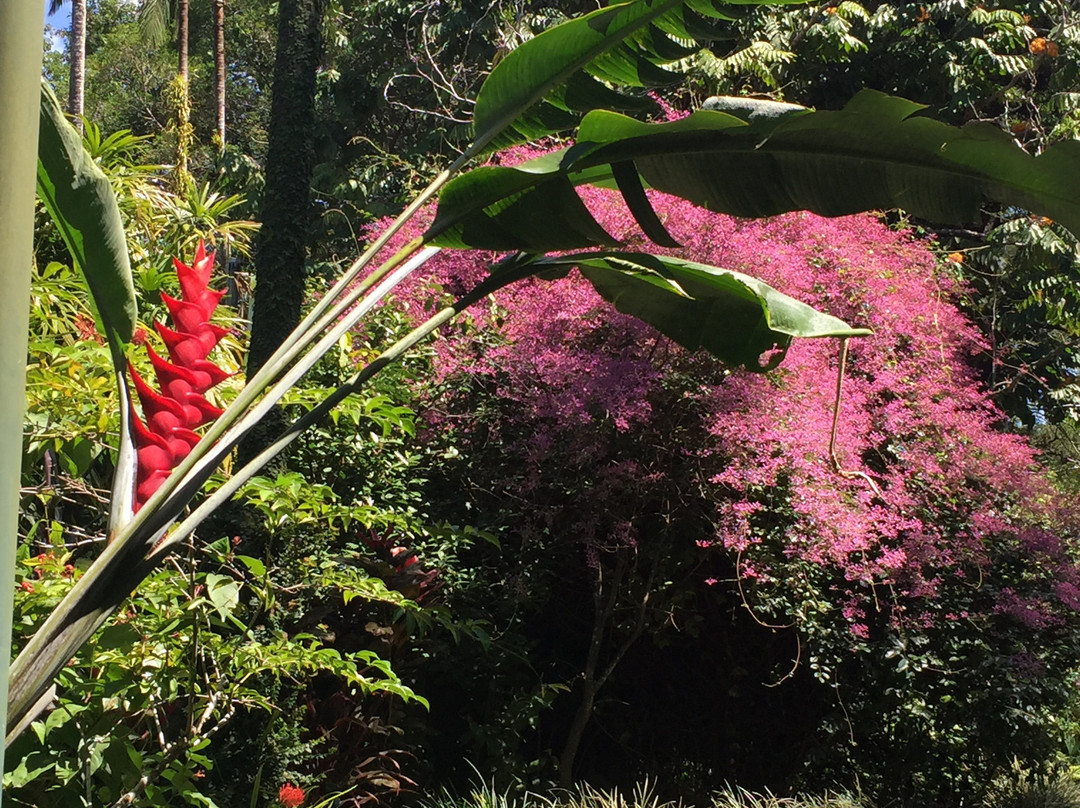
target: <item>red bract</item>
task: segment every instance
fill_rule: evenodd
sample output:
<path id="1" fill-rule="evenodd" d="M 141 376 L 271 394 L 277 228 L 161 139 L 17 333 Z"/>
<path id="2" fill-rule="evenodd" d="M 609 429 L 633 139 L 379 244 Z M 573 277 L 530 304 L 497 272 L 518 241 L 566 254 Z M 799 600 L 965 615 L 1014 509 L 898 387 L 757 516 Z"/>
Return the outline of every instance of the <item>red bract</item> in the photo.
<path id="1" fill-rule="evenodd" d="M 200 438 L 193 430 L 216 419 L 222 413 L 204 397 L 204 393 L 227 377 L 228 373 L 206 358 L 227 331 L 208 322 L 224 292 L 208 289 L 214 256 L 206 253 L 204 245 L 200 240 L 192 267 L 174 259 L 182 294 L 180 300 L 163 293 L 161 297 L 169 311 L 174 329 L 155 322 L 155 327 L 167 349 L 169 360 L 162 358 L 148 344 L 146 348 L 159 389 L 155 390 L 129 365 L 129 370 L 146 422 L 133 413 L 134 434 L 137 453 L 137 471 L 134 510 L 138 510 L 157 489 L 175 466 L 188 455 Z"/>

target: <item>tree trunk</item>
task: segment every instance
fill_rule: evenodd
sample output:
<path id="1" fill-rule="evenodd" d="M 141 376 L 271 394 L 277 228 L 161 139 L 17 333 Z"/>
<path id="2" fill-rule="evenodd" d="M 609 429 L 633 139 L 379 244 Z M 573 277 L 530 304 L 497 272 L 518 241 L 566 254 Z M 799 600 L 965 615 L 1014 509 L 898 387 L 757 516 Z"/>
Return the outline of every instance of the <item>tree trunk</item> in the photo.
<path id="1" fill-rule="evenodd" d="M 618 553 L 614 568 L 607 572 L 599 565 L 595 572 L 593 625 L 586 660 L 581 677 L 581 695 L 559 759 L 559 788 L 566 790 L 572 789 L 574 767 L 586 729 L 592 718 L 597 696 L 629 650 L 640 638 L 646 626 L 647 613 L 656 567 L 655 560 L 650 570 L 640 599 L 635 605 L 635 622 L 630 632 L 613 652 L 602 671 L 600 665 L 603 648 L 611 639 L 616 629 L 614 618 L 620 599 L 627 581 L 632 578 L 636 565 L 636 550 L 633 562 L 625 551 Z"/>
<path id="2" fill-rule="evenodd" d="M 67 111 L 72 118 L 76 129 L 81 133 L 83 129 L 82 117 L 84 113 L 85 81 L 86 14 L 86 0 L 72 0 L 71 17 L 71 25 L 69 41 L 70 72 Z"/>
<path id="3" fill-rule="evenodd" d="M 213 10 L 215 74 L 216 135 L 218 152 L 223 152 L 225 144 L 226 124 L 225 115 L 226 109 L 225 94 L 226 90 L 225 57 L 225 37 L 224 33 L 225 11 L 225 0 L 213 0 Z"/>
<path id="4" fill-rule="evenodd" d="M 177 38 L 178 60 L 178 74 L 186 85 L 189 79 L 188 56 L 188 42 L 189 0 L 177 0 Z"/>
<path id="5" fill-rule="evenodd" d="M 189 69 L 188 64 L 188 40 L 189 4 L 188 0 L 177 0 L 177 41 L 178 59 L 177 76 L 173 87 L 176 115 L 177 156 L 173 177 L 173 190 L 182 197 L 192 184 L 192 178 L 188 169 L 190 150 L 194 140 L 193 131 L 190 121 Z"/>
<path id="6" fill-rule="evenodd" d="M 309 194 L 314 157 L 312 145 L 316 75 L 322 53 L 321 24 L 327 0 L 282 0 L 279 4 L 279 23 L 266 161 L 266 178 L 255 264 L 256 278 L 247 371 L 250 377 L 263 365 L 283 339 L 299 323 L 304 290 L 304 268 L 307 230 L 310 216 Z"/>
<path id="7" fill-rule="evenodd" d="M 574 766 L 584 733 L 592 717 L 596 696 L 599 688 L 594 679 L 586 675 L 582 681 L 582 693 L 562 751 L 560 755 L 558 771 L 559 775 L 559 787 L 565 791 L 571 791 L 573 784 L 573 774 Z"/>

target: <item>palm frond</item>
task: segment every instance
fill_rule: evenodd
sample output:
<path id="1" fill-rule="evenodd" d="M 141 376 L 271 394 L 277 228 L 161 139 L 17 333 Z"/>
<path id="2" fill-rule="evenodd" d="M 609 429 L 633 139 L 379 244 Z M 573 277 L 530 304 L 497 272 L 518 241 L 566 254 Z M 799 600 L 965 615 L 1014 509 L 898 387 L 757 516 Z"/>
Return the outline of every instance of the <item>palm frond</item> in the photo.
<path id="1" fill-rule="evenodd" d="M 170 24 L 172 17 L 172 0 L 142 0 L 138 12 L 138 20 L 141 34 L 144 41 L 152 47 L 158 47 L 167 40 L 170 32 Z M 64 0 L 54 0 L 61 2 Z"/>

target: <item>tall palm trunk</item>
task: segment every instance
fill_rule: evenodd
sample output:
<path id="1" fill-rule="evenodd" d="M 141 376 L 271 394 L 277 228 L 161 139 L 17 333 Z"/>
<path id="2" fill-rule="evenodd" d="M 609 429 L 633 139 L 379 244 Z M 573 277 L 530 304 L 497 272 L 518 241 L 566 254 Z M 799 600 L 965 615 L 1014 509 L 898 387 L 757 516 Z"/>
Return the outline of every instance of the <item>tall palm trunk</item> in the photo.
<path id="1" fill-rule="evenodd" d="M 79 131 L 83 132 L 82 116 L 84 112 L 85 84 L 86 12 L 86 0 L 71 0 L 71 21 L 68 41 L 69 61 L 69 89 L 67 107 L 67 112 L 74 120 L 74 124 Z M 64 4 L 66 0 L 51 0 L 48 10 L 49 15 L 55 14 Z"/>
<path id="2" fill-rule="evenodd" d="M 176 0 L 178 68 L 175 86 L 175 97 L 177 117 L 177 157 L 173 181 L 174 189 L 182 195 L 192 181 L 188 166 L 189 153 L 193 140 L 193 134 L 190 118 L 189 71 L 188 64 L 188 40 L 189 0 Z"/>
<path id="3" fill-rule="evenodd" d="M 73 118 L 73 123 L 79 131 L 83 131 L 82 117 L 84 113 L 85 81 L 86 17 L 86 0 L 72 0 L 71 17 L 71 25 L 69 41 L 70 72 L 67 111 Z"/>
<path id="4" fill-rule="evenodd" d="M 176 0 L 174 8 L 171 0 L 141 0 L 139 11 L 139 22 L 145 44 L 155 48 L 164 43 L 168 37 L 170 22 L 175 22 L 177 58 L 177 74 L 170 86 L 170 103 L 175 107 L 176 147 L 176 163 L 171 181 L 175 190 L 182 194 L 190 186 L 191 179 L 188 169 L 188 156 L 194 138 L 190 121 L 189 71 L 188 61 L 189 39 L 189 0 Z M 175 20 L 170 15 L 175 7 Z"/>
<path id="5" fill-rule="evenodd" d="M 225 93 L 225 34 L 224 30 L 225 14 L 225 0 L 213 0 L 213 19 L 214 41 L 215 73 L 216 140 L 219 152 L 224 151 L 226 128 L 225 114 L 226 110 Z"/>
<path id="6" fill-rule="evenodd" d="M 178 60 L 178 74 L 186 85 L 189 79 L 188 56 L 188 46 L 189 0 L 177 0 L 177 38 Z"/>
<path id="7" fill-rule="evenodd" d="M 261 213 L 262 226 L 258 237 L 255 266 L 256 282 L 247 368 L 249 376 L 255 373 L 292 329 L 299 323 L 304 291 L 304 266 L 311 211 L 309 196 L 314 159 L 313 141 L 317 68 L 322 57 L 321 25 L 327 2 L 323 0 L 279 0 L 278 39 L 274 72 L 266 164 L 266 181 Z"/>

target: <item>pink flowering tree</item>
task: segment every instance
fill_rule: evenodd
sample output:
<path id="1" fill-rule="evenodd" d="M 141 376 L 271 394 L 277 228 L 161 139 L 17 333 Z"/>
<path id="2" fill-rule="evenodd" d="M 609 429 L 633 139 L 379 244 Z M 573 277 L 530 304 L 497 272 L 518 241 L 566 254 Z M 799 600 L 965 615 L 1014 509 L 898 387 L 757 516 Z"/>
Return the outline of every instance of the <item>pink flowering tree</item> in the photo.
<path id="1" fill-rule="evenodd" d="M 615 249 L 619 240 L 591 215 L 575 189 L 586 184 L 616 185 L 637 227 L 658 245 L 676 243 L 644 192 L 645 185 L 745 217 L 806 208 L 828 216 L 901 205 L 917 215 L 958 223 L 977 217 L 982 203 L 1022 206 L 1080 231 L 1080 210 L 1072 191 L 1080 181 L 1075 144 L 1060 144 L 1034 159 L 989 126 L 951 128 L 923 117 L 919 105 L 873 93 L 860 93 L 843 111 L 822 112 L 767 102 L 723 99 L 683 120 L 649 125 L 602 108 L 639 109 L 643 99 L 620 96 L 610 85 L 641 87 L 668 75 L 662 71 L 693 51 L 739 10 L 718 1 L 632 0 L 569 21 L 529 41 L 500 62 L 481 89 L 474 110 L 475 141 L 368 248 L 185 456 L 134 512 L 134 494 L 139 478 L 134 427 L 124 427 L 112 507 L 111 544 L 22 651 L 12 666 L 8 727 L 20 730 L 45 705 L 53 676 L 146 575 L 272 456 L 406 350 L 485 296 L 523 278 L 558 276 L 577 266 L 603 296 L 690 349 L 704 348 L 733 366 L 777 365 L 798 337 L 853 337 L 866 333 L 739 272 L 660 255 Z M 188 512 L 188 505 L 244 436 L 326 352 L 400 282 L 444 248 L 467 246 L 510 252 L 479 284 L 390 347 Z M 130 397 L 122 372 L 135 317 L 127 260 L 107 186 L 81 153 L 55 102 L 45 97 L 40 192 L 90 283 L 118 368 L 122 397 Z M 492 149 L 573 127 L 589 109 L 577 129 L 576 145 L 520 167 L 484 166 L 451 179 Z M 381 263 L 382 248 L 437 194 L 440 207 L 430 227 Z"/>
<path id="2" fill-rule="evenodd" d="M 560 775 L 567 785 L 602 687 L 623 675 L 618 666 L 641 642 L 672 643 L 702 618 L 693 602 L 711 587 L 798 643 L 788 659 L 800 676 L 812 663 L 826 720 L 807 769 L 824 782 L 854 768 L 879 795 L 972 795 L 1018 756 L 1040 762 L 1054 743 L 1052 713 L 1065 705 L 1077 656 L 1080 573 L 1072 555 L 1078 520 L 1041 471 L 1028 442 L 1007 432 L 972 363 L 984 347 L 977 331 L 955 306 L 963 290 L 921 241 L 866 215 L 831 219 L 801 213 L 754 221 L 710 213 L 672 196 L 649 196 L 684 258 L 743 271 L 875 334 L 849 344 L 841 393 L 837 401 L 840 353 L 836 341 L 797 341 L 770 375 L 736 373 L 708 356 L 690 353 L 638 319 L 620 314 L 577 272 L 554 281 L 524 280 L 477 304 L 435 343 L 434 373 L 440 393 L 425 411 L 429 429 L 455 432 L 474 456 L 442 483 L 470 505 L 469 518 L 501 526 L 511 559 L 473 558 L 479 569 L 496 568 L 483 590 L 520 580 L 521 594 L 506 593 L 518 615 L 486 613 L 504 629 L 547 615 L 580 643 L 561 652 L 577 669 L 556 748 Z M 489 255 L 445 252 L 428 263 L 427 276 L 399 293 L 399 304 L 420 323 L 440 292 L 454 296 L 484 277 Z M 591 190 L 581 195 L 595 219 L 630 247 L 641 242 L 634 219 L 612 191 Z M 474 603 L 463 593 L 462 606 L 484 611 L 489 594 Z"/>

